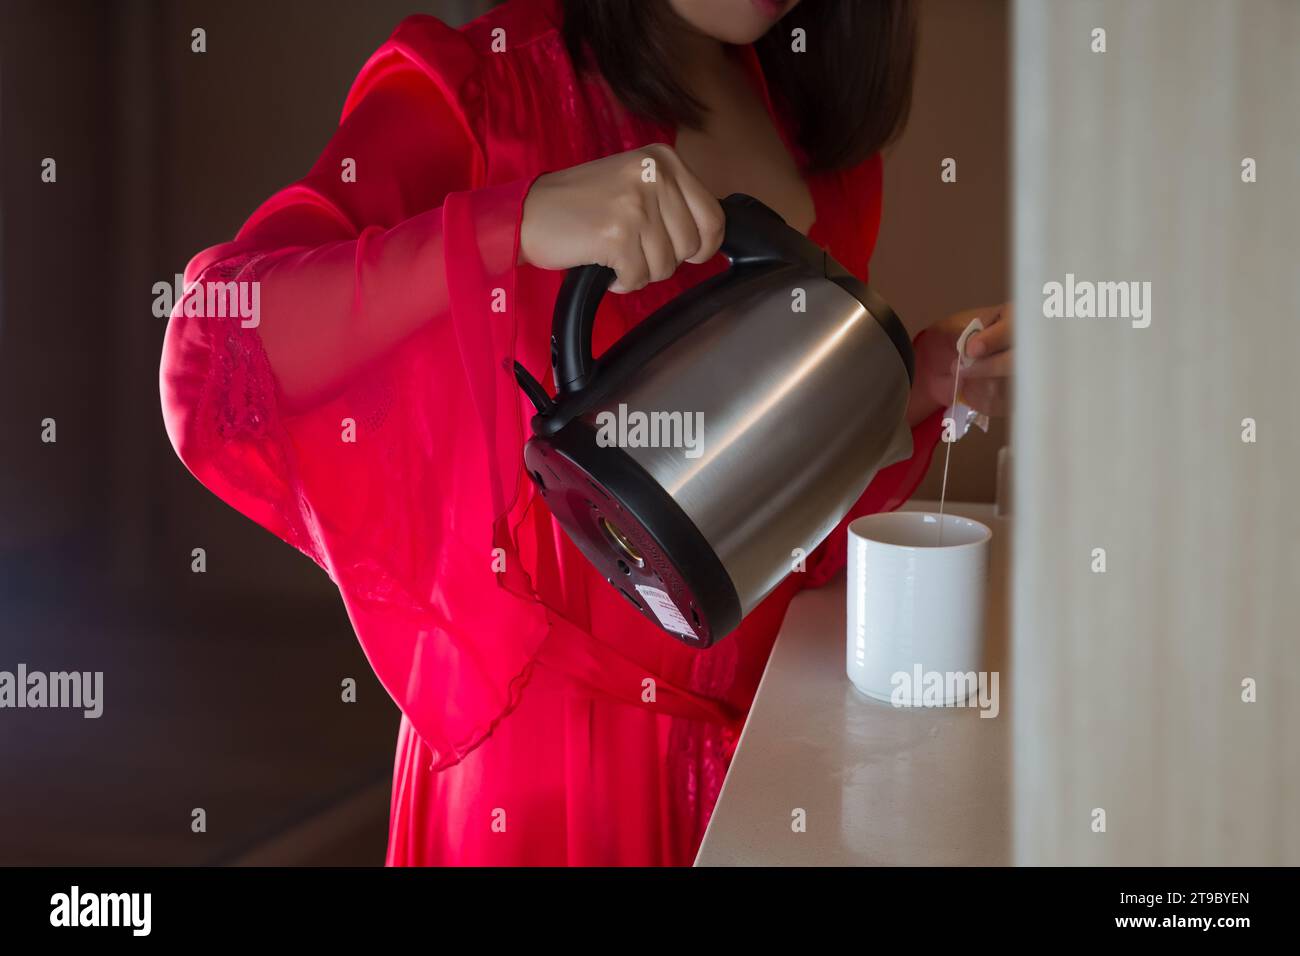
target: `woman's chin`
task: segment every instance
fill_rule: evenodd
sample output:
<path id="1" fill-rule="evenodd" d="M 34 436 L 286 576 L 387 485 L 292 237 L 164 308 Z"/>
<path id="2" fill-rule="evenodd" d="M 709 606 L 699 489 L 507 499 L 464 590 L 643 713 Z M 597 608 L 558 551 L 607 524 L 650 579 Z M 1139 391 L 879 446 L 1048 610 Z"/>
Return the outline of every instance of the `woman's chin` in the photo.
<path id="1" fill-rule="evenodd" d="M 753 43 L 763 36 L 794 4 L 787 0 L 671 0 L 671 4 L 676 13 L 696 31 L 724 43 L 742 45 Z"/>

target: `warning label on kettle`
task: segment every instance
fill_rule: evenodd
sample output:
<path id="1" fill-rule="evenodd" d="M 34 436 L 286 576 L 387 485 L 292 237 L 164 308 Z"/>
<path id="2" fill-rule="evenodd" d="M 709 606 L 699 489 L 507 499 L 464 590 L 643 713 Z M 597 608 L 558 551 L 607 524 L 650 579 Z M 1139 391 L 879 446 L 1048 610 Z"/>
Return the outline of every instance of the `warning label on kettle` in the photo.
<path id="1" fill-rule="evenodd" d="M 663 627 L 672 632 L 694 637 L 698 636 L 673 602 L 667 593 L 660 589 L 650 586 L 637 584 L 636 588 Z"/>

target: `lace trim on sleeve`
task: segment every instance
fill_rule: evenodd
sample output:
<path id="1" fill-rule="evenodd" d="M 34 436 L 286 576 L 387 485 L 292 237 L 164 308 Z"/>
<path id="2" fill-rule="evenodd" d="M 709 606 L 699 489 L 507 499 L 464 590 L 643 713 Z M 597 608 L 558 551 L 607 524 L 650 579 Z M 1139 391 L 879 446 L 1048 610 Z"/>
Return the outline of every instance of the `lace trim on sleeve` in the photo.
<path id="1" fill-rule="evenodd" d="M 234 489 L 249 496 L 267 498 L 268 487 L 280 492 L 269 496 L 283 534 L 289 542 L 329 572 L 309 504 L 302 498 L 291 451 L 292 444 L 280 418 L 277 384 L 257 330 L 237 317 L 206 316 L 190 320 L 201 322 L 212 346 L 210 363 L 198 411 L 200 427 L 210 430 L 213 440 L 221 445 L 236 444 L 240 453 L 221 456 L 219 468 L 224 479 Z M 256 266 L 266 256 L 254 254 L 234 257 L 211 266 L 195 281 L 197 285 L 258 282 Z"/>

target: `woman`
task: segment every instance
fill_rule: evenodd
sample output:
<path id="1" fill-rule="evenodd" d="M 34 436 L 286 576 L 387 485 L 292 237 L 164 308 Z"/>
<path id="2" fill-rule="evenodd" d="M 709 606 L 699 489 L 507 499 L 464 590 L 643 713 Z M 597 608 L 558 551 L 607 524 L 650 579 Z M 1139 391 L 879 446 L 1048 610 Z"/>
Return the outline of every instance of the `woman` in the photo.
<path id="1" fill-rule="evenodd" d="M 755 194 L 864 279 L 881 212 L 881 148 L 905 118 L 909 97 L 914 25 L 907 3 L 755 0 L 622 0 L 600 3 L 514 0 L 458 32 L 425 15 L 407 19 L 363 67 L 346 101 L 339 130 L 307 177 L 264 202 L 233 240 L 199 254 L 187 267 L 187 283 L 258 283 L 260 312 L 253 322 L 200 316 L 178 305 L 167 332 L 161 378 L 166 427 L 178 453 L 197 478 L 227 502 L 312 557 L 336 582 L 370 663 L 401 709 L 388 854 L 389 864 L 690 864 L 787 604 L 799 588 L 821 584 L 843 565 L 843 527 L 718 647 L 699 653 L 661 634 L 598 577 L 554 523 L 522 474 L 521 451 L 530 409 L 510 374 L 514 360 L 549 382 L 549 319 L 563 268 L 596 262 L 617 272 L 596 324 L 597 353 L 664 302 L 722 267 L 720 195 Z M 916 455 L 878 475 L 852 515 L 897 507 L 920 481 L 939 434 L 960 316 L 917 339 L 919 374 L 909 410 Z M 988 411 L 1000 400 L 1011 323 L 1005 318 L 973 341 L 990 353 L 972 372 L 990 384 L 965 397 Z M 796 28 L 812 53 L 793 51 Z"/>

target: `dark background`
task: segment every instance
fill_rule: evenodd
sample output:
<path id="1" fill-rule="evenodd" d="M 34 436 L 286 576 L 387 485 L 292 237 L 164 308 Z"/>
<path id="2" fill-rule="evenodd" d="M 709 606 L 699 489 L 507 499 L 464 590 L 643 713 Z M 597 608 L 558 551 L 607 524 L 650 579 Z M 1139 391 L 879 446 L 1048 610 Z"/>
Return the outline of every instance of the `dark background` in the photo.
<path id="1" fill-rule="evenodd" d="M 258 201 L 305 173 L 330 135 L 354 73 L 405 14 L 427 11 L 458 24 L 490 5 L 480 0 L 419 3 L 401 0 L 4 0 L 0 7 L 0 449 L 0 669 L 104 671 L 104 715 L 96 721 L 66 710 L 0 710 L 0 864 L 381 863 L 397 711 L 369 671 L 332 584 L 311 562 L 224 505 L 195 482 L 171 451 L 158 410 L 158 358 L 165 321 L 152 316 L 154 282 L 170 281 L 196 251 L 231 237 Z M 1003 300 L 1007 287 L 1006 142 L 1006 9 L 1002 0 L 926 0 L 915 111 L 906 137 L 888 156 L 884 223 L 871 278 L 915 331 L 949 311 Z M 996 428 L 955 446 L 953 497 L 988 501 L 993 489 L 992 459 L 1007 432 Z M 959 184 L 940 185 L 938 164 L 945 155 L 959 158 Z M 207 30 L 207 53 L 192 54 L 190 30 Z M 44 157 L 57 160 L 58 183 L 39 180 Z M 207 833 L 191 833 L 191 811 L 207 810 Z M 342 703 L 341 681 L 357 680 L 358 702 Z M 190 571 L 194 547 L 207 551 L 207 573 Z M 44 418 L 57 420 L 57 443 L 40 441 Z M 933 473 L 922 492 L 938 493 Z"/>

